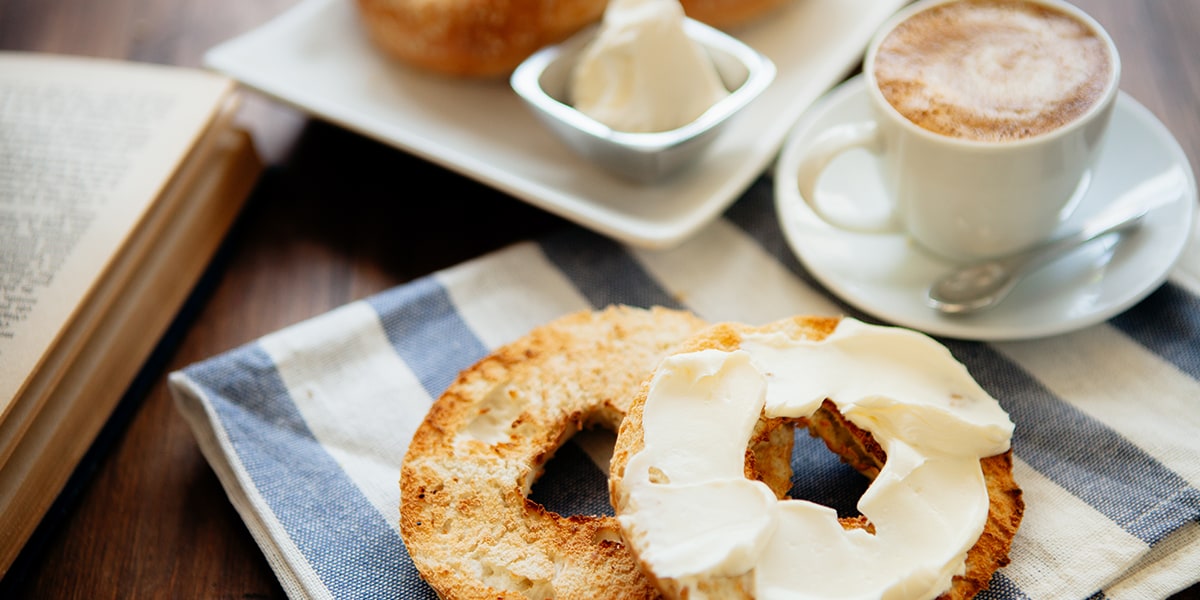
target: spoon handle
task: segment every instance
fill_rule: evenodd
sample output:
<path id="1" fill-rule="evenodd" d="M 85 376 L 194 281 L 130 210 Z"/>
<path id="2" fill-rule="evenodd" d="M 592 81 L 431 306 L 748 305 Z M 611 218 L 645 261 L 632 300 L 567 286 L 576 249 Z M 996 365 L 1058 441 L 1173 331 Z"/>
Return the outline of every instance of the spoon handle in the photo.
<path id="1" fill-rule="evenodd" d="M 933 282 L 927 291 L 926 302 L 932 307 L 946 314 L 962 314 L 993 306 L 1002 299 L 1029 273 L 1100 237 L 1138 225 L 1150 209 L 1149 203 L 1139 203 L 1130 207 L 1112 208 L 1086 221 L 1078 231 L 1037 247 L 1012 255 L 971 264 L 954 270 Z"/>
<path id="2" fill-rule="evenodd" d="M 1106 211 L 1086 221 L 1079 230 L 1027 252 L 1003 259 L 1011 270 L 1026 270 L 1036 268 L 1054 261 L 1068 252 L 1103 236 L 1139 225 L 1150 208 L 1144 202 L 1133 206 L 1113 211 Z"/>

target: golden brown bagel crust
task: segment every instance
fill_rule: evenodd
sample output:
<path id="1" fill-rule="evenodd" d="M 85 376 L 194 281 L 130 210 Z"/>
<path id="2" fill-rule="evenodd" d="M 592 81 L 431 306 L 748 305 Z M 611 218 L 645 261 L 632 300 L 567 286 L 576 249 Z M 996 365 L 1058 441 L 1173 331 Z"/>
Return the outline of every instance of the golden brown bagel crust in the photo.
<path id="1" fill-rule="evenodd" d="M 954 578 L 952 586 L 939 600 L 965 600 L 986 589 L 994 571 L 1007 563 L 1012 540 L 1022 518 L 1024 505 L 1021 491 L 1012 476 L 1012 455 L 1010 451 L 980 460 L 989 495 L 989 515 L 980 539 L 968 552 L 965 573 Z M 763 418 L 759 421 L 792 421 L 795 425 L 807 427 L 810 434 L 823 440 L 829 449 L 865 476 L 874 479 L 887 457 L 870 434 L 844 419 L 832 402 L 826 401 L 811 418 L 791 420 Z M 705 349 L 734 350 L 739 348 L 742 335 L 753 332 L 782 332 L 794 339 L 820 340 L 832 333 L 840 320 L 835 318 L 798 316 L 758 327 L 729 323 L 716 324 L 692 337 L 677 348 L 678 353 Z M 642 417 L 649 381 L 643 384 L 621 425 L 610 467 L 609 487 L 612 501 L 618 515 L 624 512 L 628 499 L 622 481 L 628 460 L 643 448 Z M 752 583 L 747 576 L 728 578 L 709 578 L 702 586 L 713 597 L 752 598 Z M 686 598 L 686 591 L 674 580 L 655 577 L 647 563 L 640 562 L 647 575 L 667 598 Z M 869 522 L 861 516 L 840 519 L 842 527 L 873 529 Z M 764 460 L 766 470 L 777 478 L 784 469 L 790 474 L 790 466 Z M 760 474 L 747 468 L 747 477 L 762 479 Z"/>
<path id="2" fill-rule="evenodd" d="M 544 46 L 561 41 L 590 24 L 599 21 L 607 4 L 605 0 L 356 0 L 367 37 L 379 48 L 400 61 L 427 71 L 453 76 L 486 78 L 506 75 L 533 52 Z M 684 10 L 692 17 L 717 27 L 730 27 L 743 24 L 790 0 L 683 0 Z"/>
<path id="3" fill-rule="evenodd" d="M 581 428 L 597 423 L 615 431 L 639 386 L 669 349 L 706 324 L 686 311 L 611 307 L 602 311 L 576 313 L 556 320 L 503 347 L 464 371 L 435 403 L 413 437 L 402 466 L 400 520 L 402 537 L 419 572 L 442 598 L 653 598 L 658 596 L 620 539 L 619 526 L 612 516 L 559 516 L 527 498 L 534 481 L 560 445 Z"/>
<path id="4" fill-rule="evenodd" d="M 752 22 L 779 7 L 790 0 L 680 0 L 687 15 L 692 18 L 721 29 L 732 29 Z"/>

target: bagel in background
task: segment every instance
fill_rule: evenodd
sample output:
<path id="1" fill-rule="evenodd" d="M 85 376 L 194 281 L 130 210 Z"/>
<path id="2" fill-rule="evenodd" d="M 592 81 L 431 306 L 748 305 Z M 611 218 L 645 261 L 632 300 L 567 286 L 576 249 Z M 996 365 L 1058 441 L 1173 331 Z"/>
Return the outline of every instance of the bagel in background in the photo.
<path id="1" fill-rule="evenodd" d="M 401 62 L 426 71 L 457 77 L 487 78 L 505 76 L 522 61 L 538 49 L 564 40 L 584 27 L 600 20 L 607 4 L 606 0 L 353 0 L 357 3 L 366 35 L 375 46 Z M 718 28 L 730 28 L 750 22 L 790 0 L 681 0 L 687 15 Z"/>

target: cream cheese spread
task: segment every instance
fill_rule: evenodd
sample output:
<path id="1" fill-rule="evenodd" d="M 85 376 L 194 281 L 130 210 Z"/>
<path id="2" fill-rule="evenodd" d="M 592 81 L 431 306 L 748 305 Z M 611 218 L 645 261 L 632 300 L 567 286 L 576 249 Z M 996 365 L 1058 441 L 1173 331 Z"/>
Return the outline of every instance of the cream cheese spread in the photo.
<path id="1" fill-rule="evenodd" d="M 949 588 L 953 576 L 964 572 L 965 556 L 983 530 L 990 505 L 979 459 L 1007 451 L 1014 427 L 1007 414 L 942 344 L 917 332 L 843 319 L 833 333 L 820 342 L 796 340 L 779 333 L 745 335 L 737 351 L 705 350 L 671 356 L 658 369 L 650 385 L 643 412 L 644 448 L 629 460 L 624 474 L 629 500 L 618 516 L 631 544 L 659 577 L 672 578 L 689 587 L 692 599 L 705 597 L 695 583 L 712 576 L 739 576 L 750 572 L 756 598 L 934 598 Z M 778 501 L 766 485 L 743 476 L 744 453 L 758 416 L 810 417 L 825 398 L 830 398 L 849 421 L 873 434 L 888 456 L 884 467 L 857 504 L 876 532 L 840 527 L 835 510 L 804 500 Z"/>
<path id="2" fill-rule="evenodd" d="M 656 132 L 674 129 L 693 121 L 714 104 L 729 94 L 705 49 L 687 35 L 684 29 L 684 11 L 678 0 L 610 0 L 595 38 L 583 52 L 572 73 L 568 99 L 576 109 L 617 131 L 628 132 Z"/>

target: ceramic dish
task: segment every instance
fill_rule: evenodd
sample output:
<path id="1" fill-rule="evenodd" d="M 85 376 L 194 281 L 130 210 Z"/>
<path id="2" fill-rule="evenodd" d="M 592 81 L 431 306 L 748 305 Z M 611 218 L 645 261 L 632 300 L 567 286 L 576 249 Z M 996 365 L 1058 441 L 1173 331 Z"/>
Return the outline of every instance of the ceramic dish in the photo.
<path id="1" fill-rule="evenodd" d="M 509 80 L 513 89 L 529 106 L 536 116 L 570 148 L 619 177 L 642 183 L 655 183 L 675 175 L 702 157 L 717 136 L 733 122 L 734 118 L 766 89 L 774 78 L 776 71 L 770 60 L 736 38 L 692 19 L 684 19 L 684 31 L 706 51 L 729 94 L 691 122 L 666 132 L 634 133 L 617 131 L 573 108 L 569 103 L 568 90 L 572 69 L 587 46 L 595 37 L 599 27 L 589 27 L 561 44 L 549 46 L 535 53 L 516 68 Z"/>

